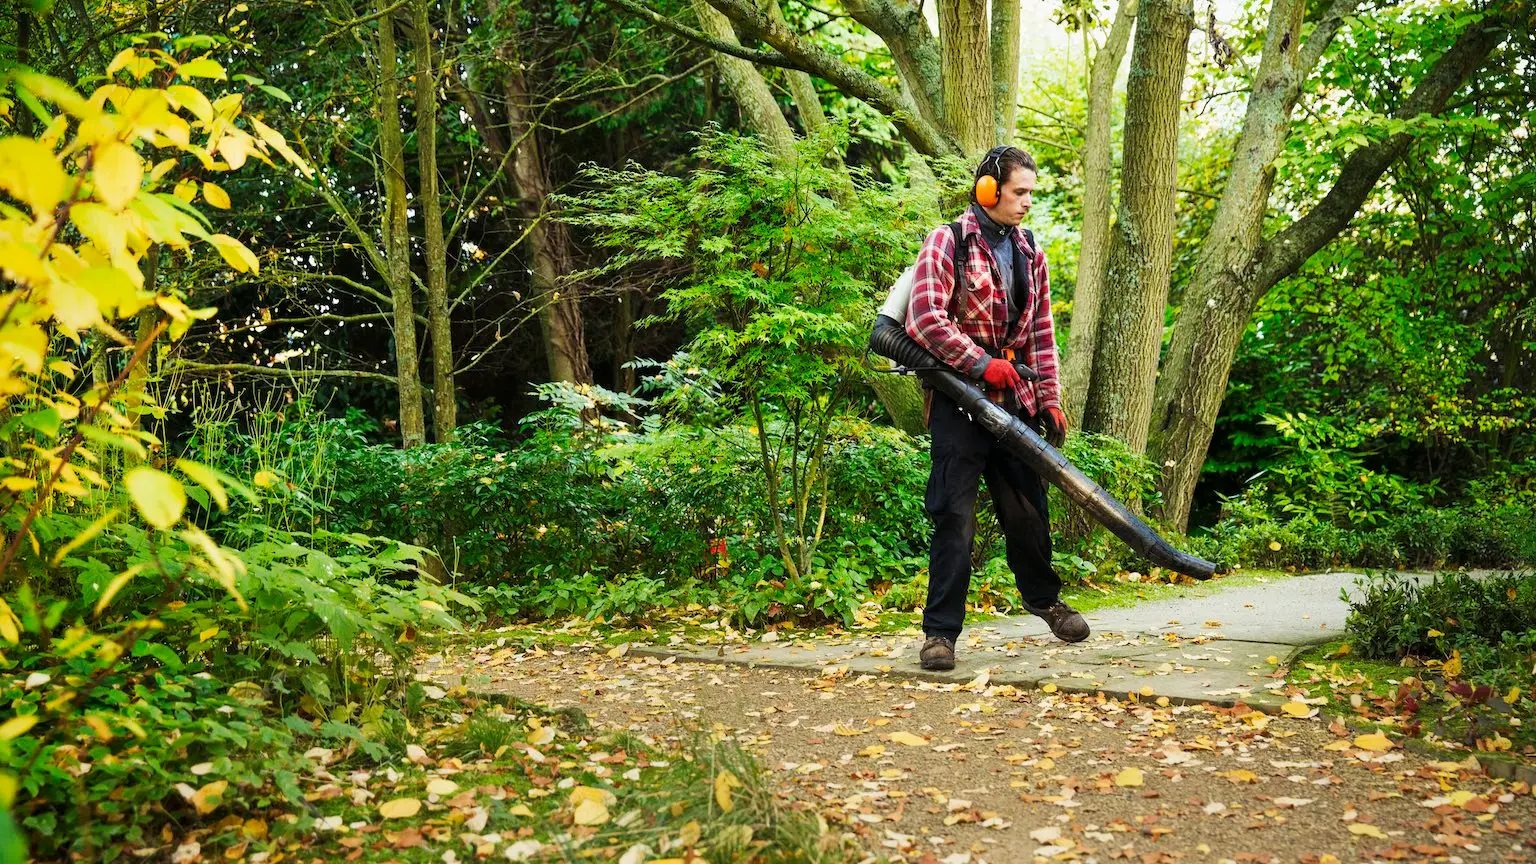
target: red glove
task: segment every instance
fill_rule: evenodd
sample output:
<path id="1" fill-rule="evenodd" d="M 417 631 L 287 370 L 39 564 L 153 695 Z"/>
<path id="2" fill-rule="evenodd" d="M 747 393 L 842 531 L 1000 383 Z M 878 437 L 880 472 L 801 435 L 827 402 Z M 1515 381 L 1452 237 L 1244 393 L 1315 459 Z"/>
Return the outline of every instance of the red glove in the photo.
<path id="1" fill-rule="evenodd" d="M 994 358 L 990 361 L 983 374 L 983 378 L 990 387 L 995 390 L 1001 390 L 1010 389 L 1022 383 L 1021 377 L 1011 362 L 1003 359 Z"/>
<path id="2" fill-rule="evenodd" d="M 1061 447 L 1064 443 L 1068 430 L 1068 420 L 1060 408 L 1055 406 L 1051 406 L 1044 410 L 1043 417 L 1047 441 L 1054 447 Z"/>

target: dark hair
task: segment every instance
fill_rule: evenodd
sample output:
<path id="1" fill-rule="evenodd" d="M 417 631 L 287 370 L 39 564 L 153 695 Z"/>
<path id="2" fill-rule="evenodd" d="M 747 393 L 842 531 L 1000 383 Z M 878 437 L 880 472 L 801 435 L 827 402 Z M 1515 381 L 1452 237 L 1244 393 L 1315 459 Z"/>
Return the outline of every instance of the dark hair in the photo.
<path id="1" fill-rule="evenodd" d="M 1031 154 L 1018 147 L 1005 145 L 991 149 L 982 159 L 976 169 L 973 182 L 984 176 L 990 175 L 997 179 L 1000 187 L 1009 178 L 1015 169 L 1021 168 L 1038 173 L 1036 163 Z"/>

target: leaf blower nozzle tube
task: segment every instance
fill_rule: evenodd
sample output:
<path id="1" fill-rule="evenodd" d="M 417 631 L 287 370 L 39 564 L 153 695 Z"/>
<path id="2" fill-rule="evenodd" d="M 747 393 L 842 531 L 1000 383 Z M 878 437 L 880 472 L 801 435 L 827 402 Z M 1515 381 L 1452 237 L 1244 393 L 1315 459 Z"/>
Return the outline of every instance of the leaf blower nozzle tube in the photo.
<path id="1" fill-rule="evenodd" d="M 988 398 L 982 390 L 953 371 L 935 369 L 936 359 L 907 335 L 902 324 L 885 315 L 879 315 L 870 338 L 870 349 L 902 365 L 924 370 L 918 373 L 932 388 L 952 398 L 1002 444 L 1124 542 L 1157 566 L 1202 580 L 1227 571 L 1225 566 L 1176 550 L 1152 528 L 1074 466 L 1027 425 Z"/>

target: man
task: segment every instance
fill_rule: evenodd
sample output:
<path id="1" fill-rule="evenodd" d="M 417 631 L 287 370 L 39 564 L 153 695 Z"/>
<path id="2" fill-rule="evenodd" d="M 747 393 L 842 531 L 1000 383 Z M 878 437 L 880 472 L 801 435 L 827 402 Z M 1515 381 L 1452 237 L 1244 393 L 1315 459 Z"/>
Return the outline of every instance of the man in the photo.
<path id="1" fill-rule="evenodd" d="M 942 362 L 984 384 L 989 396 L 1059 446 L 1068 428 L 1060 403 L 1057 359 L 1046 260 L 1030 233 L 1018 227 L 1031 207 L 1038 172 L 1031 156 L 1017 147 L 998 147 L 988 153 L 977 168 L 971 206 L 959 220 L 960 238 L 944 225 L 929 234 L 917 260 L 906 325 L 907 333 Z M 923 627 L 926 639 L 919 655 L 922 669 L 952 670 L 970 581 L 975 506 L 979 479 L 985 477 L 1006 544 L 1006 557 L 1027 610 L 1045 620 L 1056 637 L 1070 643 L 1086 639 L 1090 632 L 1084 617 L 1059 599 L 1060 580 L 1052 567 L 1047 491 L 1038 474 L 1002 446 L 949 397 L 933 391 L 930 419 L 932 466 L 924 506 L 934 525 Z M 1034 383 L 1023 380 L 1004 351 L 1036 370 L 1042 378 Z M 962 285 L 956 285 L 955 255 L 962 255 Z"/>

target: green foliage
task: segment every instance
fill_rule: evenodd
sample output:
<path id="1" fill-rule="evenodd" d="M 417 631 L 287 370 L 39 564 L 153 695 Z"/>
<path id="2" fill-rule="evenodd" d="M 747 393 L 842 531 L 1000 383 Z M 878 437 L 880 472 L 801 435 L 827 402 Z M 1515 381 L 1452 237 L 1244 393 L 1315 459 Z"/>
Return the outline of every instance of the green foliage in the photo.
<path id="1" fill-rule="evenodd" d="M 1373 574 L 1360 585 L 1360 598 L 1351 600 L 1348 624 L 1356 654 L 1371 659 L 1398 659 L 1406 656 L 1447 659 L 1453 650 L 1465 650 L 1506 637 L 1521 636 L 1536 630 L 1536 573 L 1507 572 L 1481 577 L 1460 573 L 1444 573 L 1429 581 L 1396 574 Z M 1464 668 L 1476 672 L 1471 664 Z"/>
<path id="2" fill-rule="evenodd" d="M 571 221 L 589 231 L 596 244 L 620 250 L 600 272 L 613 272 L 641 263 L 672 262 L 685 266 L 688 274 L 662 292 L 665 308 L 652 322 L 684 322 L 692 335 L 686 350 L 711 372 L 720 387 L 714 410 L 752 428 L 767 507 L 765 528 L 773 532 L 785 573 L 798 579 L 816 567 L 833 468 L 842 456 L 834 427 L 863 371 L 860 360 L 876 295 L 912 257 L 919 234 L 937 220 L 906 190 L 847 176 L 824 165 L 831 135 L 802 142 L 792 160 L 774 160 L 757 140 L 706 132 L 694 157 L 708 166 L 682 178 L 634 167 L 622 170 L 589 169 L 583 177 L 591 191 L 564 201 Z"/>
<path id="3" fill-rule="evenodd" d="M 651 419 L 637 426 L 603 417 L 599 409 L 644 409 L 646 405 L 592 388 L 544 387 L 549 407 L 530 418 L 528 436 L 515 446 L 470 434 L 454 445 L 434 445 L 402 451 L 387 447 L 350 444 L 339 453 L 336 501 L 350 528 L 391 536 L 423 537 L 490 609 L 507 616 L 601 615 L 643 621 L 660 608 L 693 602 L 730 604 L 750 625 L 785 619 L 850 621 L 869 584 L 900 578 L 926 546 L 928 524 L 921 508 L 927 463 L 916 444 L 897 430 L 856 420 L 839 420 L 828 433 L 842 457 L 830 470 L 823 542 L 808 571 L 791 575 L 779 557 L 759 470 L 757 435 L 741 425 L 705 428 L 682 424 L 663 426 Z M 700 369 L 687 387 L 672 389 L 659 401 L 676 406 L 708 376 Z"/>
<path id="4" fill-rule="evenodd" d="M 1416 484 L 1368 466 L 1372 450 L 1380 445 L 1380 424 L 1350 425 L 1333 418 L 1288 414 L 1266 420 L 1281 435 L 1276 463 L 1257 476 L 1243 495 L 1225 501 L 1221 520 L 1196 540 L 1196 547 L 1221 560 L 1252 566 L 1314 568 L 1347 565 L 1367 567 L 1516 566 L 1536 561 L 1536 499 L 1529 490 L 1530 465 L 1516 466 L 1474 482 L 1466 499 L 1451 506 L 1433 506 L 1438 484 Z"/>
<path id="5" fill-rule="evenodd" d="M 186 82 L 227 77 L 195 36 L 168 43 L 174 53 L 125 49 L 112 61 L 104 88 L 87 101 L 62 82 L 14 69 L 6 83 L 47 131 L 41 139 L 15 135 L 0 140 L 0 265 L 5 277 L 0 333 L 0 386 L 9 420 L 0 430 L 3 481 L 0 623 L 0 806 L 30 835 L 32 854 L 44 859 L 115 860 L 130 848 L 158 846 L 170 823 L 195 824 L 216 813 L 255 813 L 273 804 L 304 807 L 296 776 L 305 749 L 319 743 L 374 760 L 405 738 L 406 718 L 400 709 L 417 632 L 457 626 L 448 609 L 467 600 L 419 573 L 420 550 L 390 540 L 330 533 L 309 520 L 301 534 L 285 516 L 303 491 L 263 466 L 247 484 L 218 465 L 244 473 L 222 444 L 197 447 L 202 461 L 181 458 L 146 426 L 169 420 L 171 403 L 148 389 L 148 362 L 215 309 L 191 310 L 185 293 L 156 277 L 161 259 L 195 258 L 191 239 L 203 240 L 234 271 L 255 273 L 259 259 L 237 239 L 218 232 L 191 203 L 199 193 L 215 207 L 228 206 L 226 193 L 202 176 L 277 155 L 308 171 L 280 135 L 243 111 L 243 93 L 208 98 Z M 279 433 L 243 434 L 247 444 L 273 443 Z M 272 454 L 254 446 L 245 456 L 265 464 Z"/>
<path id="6" fill-rule="evenodd" d="M 1287 518 L 1307 516 L 1345 528 L 1368 528 L 1379 524 L 1386 516 L 1419 509 L 1435 494 L 1434 486 L 1416 487 L 1398 477 L 1374 471 L 1364 464 L 1368 452 L 1363 449 L 1381 429 L 1380 425 L 1349 428 L 1330 418 L 1288 413 L 1282 416 L 1265 418 L 1265 424 L 1276 428 L 1284 441 L 1281 458 L 1250 485 L 1250 495 L 1269 503 L 1271 509 Z"/>
<path id="7" fill-rule="evenodd" d="M 1429 581 L 1393 574 L 1373 574 L 1357 585 L 1358 596 L 1351 600 L 1347 625 L 1354 653 L 1368 659 L 1399 661 L 1439 672 L 1440 683 L 1409 681 L 1399 688 L 1395 705 L 1417 727 L 1417 716 L 1432 698 L 1439 697 L 1444 703 L 1443 716 L 1437 717 L 1435 731 L 1481 749 L 1500 750 L 1511 747 L 1504 733 L 1520 739 L 1529 737 L 1521 726 L 1536 719 L 1536 704 L 1531 697 L 1536 684 L 1536 574 L 1509 572 L 1480 577 L 1464 573 L 1444 573 Z"/>
<path id="8" fill-rule="evenodd" d="M 1278 214 L 1308 206 L 1333 180 L 1350 151 L 1398 132 L 1413 137 L 1408 151 L 1391 169 L 1349 227 L 1297 274 L 1269 291 L 1240 347 L 1206 473 L 1214 487 L 1231 494 L 1241 480 L 1286 458 L 1287 441 L 1265 418 L 1288 415 L 1326 418 L 1340 433 L 1369 441 L 1359 454 L 1364 467 L 1423 485 L 1439 506 L 1462 497 L 1479 478 L 1531 459 L 1536 438 L 1531 329 L 1523 311 L 1534 303 L 1531 209 L 1536 183 L 1531 137 L 1506 131 L 1527 121 L 1530 101 L 1529 79 L 1520 71 L 1534 50 L 1530 34 L 1514 34 L 1477 76 L 1476 99 L 1455 98 L 1444 116 L 1394 119 L 1387 115 L 1404 97 L 1403 80 L 1421 80 L 1423 66 L 1449 45 L 1457 32 L 1485 13 L 1458 5 L 1377 8 L 1352 23 L 1324 64 L 1306 106 L 1318 121 L 1300 125 L 1276 167 Z"/>

